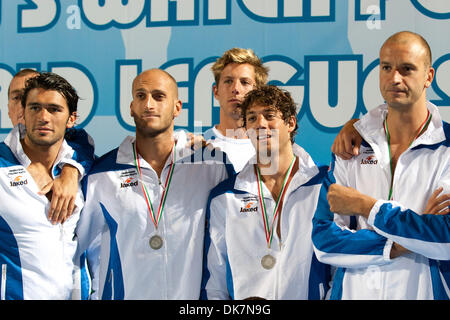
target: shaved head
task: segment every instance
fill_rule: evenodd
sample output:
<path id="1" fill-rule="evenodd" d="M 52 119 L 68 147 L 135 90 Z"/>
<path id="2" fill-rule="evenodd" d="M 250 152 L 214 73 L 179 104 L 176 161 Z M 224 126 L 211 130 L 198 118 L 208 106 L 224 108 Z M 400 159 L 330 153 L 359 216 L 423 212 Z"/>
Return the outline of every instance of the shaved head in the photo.
<path id="1" fill-rule="evenodd" d="M 429 45 L 425 39 L 420 35 L 416 33 L 408 31 L 402 31 L 397 33 L 396 33 L 389 37 L 384 43 L 381 48 L 380 53 L 387 45 L 394 44 L 407 44 L 411 45 L 420 46 L 424 52 L 424 62 L 426 67 L 430 67 L 432 64 L 432 59 L 431 50 Z"/>
<path id="2" fill-rule="evenodd" d="M 175 98 L 178 98 L 178 88 L 176 80 L 167 72 L 163 70 L 159 69 L 150 69 L 145 71 L 144 71 L 137 76 L 133 81 L 132 88 L 132 92 L 134 92 L 136 88 L 137 85 L 144 79 L 150 76 L 151 77 L 155 76 L 158 77 L 166 78 L 170 83 L 170 89 L 174 95 Z"/>

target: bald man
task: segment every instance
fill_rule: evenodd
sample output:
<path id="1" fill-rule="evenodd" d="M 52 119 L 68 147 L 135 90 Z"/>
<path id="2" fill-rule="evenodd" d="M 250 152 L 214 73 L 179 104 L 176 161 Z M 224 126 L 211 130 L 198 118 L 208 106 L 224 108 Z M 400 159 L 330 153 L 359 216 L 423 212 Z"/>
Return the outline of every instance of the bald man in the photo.
<path id="1" fill-rule="evenodd" d="M 313 220 L 313 241 L 318 260 L 339 267 L 336 272 L 331 295 L 332 299 L 449 299 L 446 267 L 450 258 L 450 224 L 447 212 L 448 202 L 441 208 L 433 208 L 433 203 L 439 203 L 439 192 L 450 193 L 449 144 L 450 126 L 441 119 L 438 109 L 426 99 L 426 92 L 433 80 L 435 72 L 431 65 L 431 52 L 427 43 L 420 35 L 410 32 L 399 32 L 388 38 L 380 49 L 380 90 L 387 103 L 372 110 L 355 123 L 354 127 L 362 138 L 359 154 L 349 160 L 333 157 L 329 173 L 323 185 L 317 211 Z"/>
<path id="2" fill-rule="evenodd" d="M 136 125 L 135 137 L 127 136 L 120 146 L 98 159 L 85 181 L 85 192 L 86 206 L 82 213 L 77 234 L 79 241 L 79 251 L 83 252 L 97 237 L 101 238 L 98 297 L 102 299 L 199 299 L 202 270 L 202 262 L 206 204 L 210 189 L 233 173 L 231 165 L 226 165 L 225 155 L 205 148 L 194 151 L 182 145 L 177 145 L 173 137 L 174 119 L 181 112 L 182 104 L 178 97 L 176 81 L 167 72 L 157 69 L 151 69 L 143 72 L 134 79 L 132 89 L 133 100 L 129 108 Z"/>

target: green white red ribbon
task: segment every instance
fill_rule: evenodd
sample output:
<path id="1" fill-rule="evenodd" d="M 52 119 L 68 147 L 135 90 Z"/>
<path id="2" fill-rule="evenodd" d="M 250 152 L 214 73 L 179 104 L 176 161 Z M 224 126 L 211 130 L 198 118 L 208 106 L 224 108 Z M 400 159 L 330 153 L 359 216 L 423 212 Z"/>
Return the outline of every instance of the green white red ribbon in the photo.
<path id="1" fill-rule="evenodd" d="M 133 146 L 133 150 L 134 162 L 140 178 L 142 188 L 151 219 L 154 223 L 156 230 L 158 227 L 158 225 L 163 213 L 164 207 L 169 190 L 171 182 L 174 169 L 175 155 L 175 143 L 173 144 L 172 151 L 172 162 L 170 165 L 169 171 L 167 176 L 163 193 L 160 202 L 157 214 L 155 214 L 151 200 L 147 188 L 143 182 L 140 163 L 138 150 L 137 149 L 137 145 L 134 141 Z"/>

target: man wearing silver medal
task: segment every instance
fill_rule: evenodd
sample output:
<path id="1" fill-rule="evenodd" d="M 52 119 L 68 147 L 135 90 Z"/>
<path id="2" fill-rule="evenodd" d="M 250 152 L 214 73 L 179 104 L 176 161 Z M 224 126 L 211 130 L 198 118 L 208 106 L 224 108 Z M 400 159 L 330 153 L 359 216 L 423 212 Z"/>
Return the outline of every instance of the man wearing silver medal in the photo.
<path id="1" fill-rule="evenodd" d="M 176 143 L 173 134 L 175 117 L 180 113 L 182 105 L 178 97 L 176 80 L 164 70 L 152 69 L 143 72 L 134 79 L 132 87 L 133 100 L 129 108 L 136 125 L 136 137 L 128 136 L 120 146 L 104 155 L 96 161 L 84 184 L 86 206 L 82 213 L 77 234 L 80 240 L 79 252 L 83 252 L 97 236 L 101 237 L 98 298 L 103 299 L 198 299 L 200 294 L 206 201 L 210 190 L 233 172 L 231 165 L 225 165 L 226 159 L 223 153 L 203 148 L 196 151 Z"/>
<path id="2" fill-rule="evenodd" d="M 384 42 L 380 50 L 380 90 L 386 103 L 370 111 L 354 124 L 358 134 L 349 133 L 361 141 L 358 153 L 347 143 L 342 159 L 333 157 L 329 174 L 325 180 L 314 219 L 313 241 L 319 260 L 338 267 L 334 277 L 331 299 L 449 299 L 448 268 L 450 234 L 448 215 L 448 194 L 450 190 L 449 149 L 449 125 L 441 119 L 438 108 L 427 100 L 426 93 L 434 78 L 430 47 L 420 35 L 406 31 L 394 34 Z M 332 151 L 340 153 L 342 139 L 338 136 Z M 348 135 L 348 130 L 344 128 L 343 135 Z"/>
<path id="3" fill-rule="evenodd" d="M 208 202 L 207 220 L 208 220 L 205 244 L 204 278 L 202 282 L 202 299 L 321 299 L 325 297 L 330 279 L 330 267 L 317 261 L 314 253 L 311 238 L 312 218 L 316 205 L 322 180 L 328 168 L 322 166 L 318 167 L 306 151 L 294 143 L 294 138 L 297 128 L 296 107 L 289 93 L 274 86 L 263 86 L 248 93 L 241 106 L 246 131 L 256 150 L 256 154 L 238 174 L 224 181 L 212 190 Z"/>

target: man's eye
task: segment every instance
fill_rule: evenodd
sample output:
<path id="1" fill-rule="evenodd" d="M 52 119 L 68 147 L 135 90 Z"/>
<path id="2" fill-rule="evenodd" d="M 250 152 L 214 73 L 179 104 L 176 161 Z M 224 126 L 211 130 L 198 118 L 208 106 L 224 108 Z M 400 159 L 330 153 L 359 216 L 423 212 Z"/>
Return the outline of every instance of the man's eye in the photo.
<path id="1" fill-rule="evenodd" d="M 154 95 L 153 96 L 154 100 L 159 101 L 163 100 L 165 96 L 162 94 L 156 94 Z"/>
<path id="2" fill-rule="evenodd" d="M 47 108 L 48 112 L 52 113 L 59 112 L 60 112 L 60 109 L 57 107 L 51 107 Z"/>

